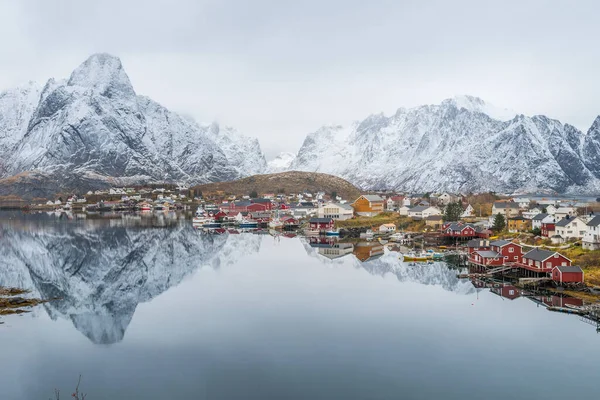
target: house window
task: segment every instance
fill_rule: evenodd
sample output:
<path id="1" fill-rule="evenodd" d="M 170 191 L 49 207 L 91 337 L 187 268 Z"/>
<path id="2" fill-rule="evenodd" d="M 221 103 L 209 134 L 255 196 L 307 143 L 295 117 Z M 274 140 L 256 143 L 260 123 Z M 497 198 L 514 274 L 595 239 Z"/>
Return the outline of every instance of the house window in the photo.
<path id="1" fill-rule="evenodd" d="M 509 249 L 509 253 L 513 253 L 514 252 L 514 248 L 510 247 Z"/>
<path id="2" fill-rule="evenodd" d="M 560 256 L 558 254 L 554 254 L 554 258 L 558 258 Z"/>
<path id="3" fill-rule="evenodd" d="M 546 267 L 548 268 L 552 268 L 552 263 L 551 262 L 547 262 Z"/>
<path id="4" fill-rule="evenodd" d="M 509 295 L 514 295 L 514 290 L 509 290 Z"/>
<path id="5" fill-rule="evenodd" d="M 517 260 L 518 260 L 518 256 L 514 256 L 514 259 Z"/>
<path id="6" fill-rule="evenodd" d="M 561 265 L 562 266 L 567 266 L 567 263 L 566 262 L 562 262 Z"/>

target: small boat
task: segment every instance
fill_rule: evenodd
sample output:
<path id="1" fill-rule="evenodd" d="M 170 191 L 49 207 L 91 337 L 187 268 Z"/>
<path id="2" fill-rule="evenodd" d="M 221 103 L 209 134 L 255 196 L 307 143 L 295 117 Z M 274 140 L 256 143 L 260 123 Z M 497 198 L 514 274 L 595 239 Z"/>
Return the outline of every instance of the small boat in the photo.
<path id="1" fill-rule="evenodd" d="M 332 229 L 325 232 L 326 236 L 339 236 L 340 234 L 339 230 L 335 229 Z"/>
<path id="2" fill-rule="evenodd" d="M 427 254 L 423 253 L 419 253 L 411 252 L 406 254 L 402 255 L 403 259 L 403 261 L 417 261 L 424 262 L 428 260 Z"/>
<path id="3" fill-rule="evenodd" d="M 253 220 L 247 219 L 242 219 L 239 224 L 239 227 L 242 228 L 258 228 L 258 222 Z"/>

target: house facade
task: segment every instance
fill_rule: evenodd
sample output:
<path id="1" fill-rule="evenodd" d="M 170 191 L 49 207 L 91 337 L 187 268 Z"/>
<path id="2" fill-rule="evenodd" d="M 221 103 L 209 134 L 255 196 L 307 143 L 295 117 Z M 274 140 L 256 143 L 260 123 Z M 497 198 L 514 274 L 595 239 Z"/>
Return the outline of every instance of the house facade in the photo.
<path id="1" fill-rule="evenodd" d="M 469 262 L 488 267 L 492 267 L 503 266 L 504 260 L 501 254 L 495 251 L 489 250 L 479 250 L 473 252 L 469 257 Z"/>
<path id="2" fill-rule="evenodd" d="M 396 230 L 396 225 L 391 223 L 387 224 L 382 224 L 379 228 L 379 232 L 384 233 L 394 233 Z"/>
<path id="3" fill-rule="evenodd" d="M 416 206 L 408 210 L 408 217 L 415 219 L 424 219 L 430 216 L 435 215 L 441 215 L 442 213 L 440 209 L 436 207 L 428 206 Z"/>
<path id="4" fill-rule="evenodd" d="M 331 218 L 335 220 L 347 220 L 353 218 L 354 213 L 354 209 L 350 205 L 346 204 L 334 203 L 328 203 L 318 208 L 317 213 L 318 218 Z"/>
<path id="5" fill-rule="evenodd" d="M 559 253 L 541 249 L 534 249 L 523 255 L 521 264 L 527 266 L 531 270 L 541 272 L 551 272 L 555 267 L 564 266 L 571 266 L 571 260 Z"/>
<path id="6" fill-rule="evenodd" d="M 532 229 L 532 221 L 523 217 L 512 217 L 507 220 L 507 227 L 509 232 L 523 232 L 528 231 Z"/>
<path id="7" fill-rule="evenodd" d="M 499 213 L 503 215 L 507 218 L 515 217 L 520 214 L 520 209 L 518 203 L 512 202 L 494 202 L 492 209 L 492 215 L 496 215 Z"/>
<path id="8" fill-rule="evenodd" d="M 561 236 L 563 240 L 574 239 L 582 239 L 587 231 L 587 224 L 581 218 L 577 217 L 574 218 L 570 217 L 566 217 L 556 222 L 555 227 L 555 234 Z"/>
<path id="9" fill-rule="evenodd" d="M 584 272 L 580 267 L 576 266 L 557 266 L 552 269 L 552 280 L 558 283 L 584 283 Z"/>
<path id="10" fill-rule="evenodd" d="M 543 222 L 541 225 L 541 236 L 549 238 L 555 235 L 556 229 L 554 220 L 551 221 L 553 222 Z"/>
<path id="11" fill-rule="evenodd" d="M 314 230 L 323 231 L 328 230 L 333 228 L 334 226 L 334 220 L 331 218 L 311 218 L 309 221 L 309 226 L 311 230 L 316 231 Z"/>
<path id="12" fill-rule="evenodd" d="M 596 216 L 587 222 L 586 232 L 582 240 L 582 248 L 589 250 L 596 250 L 600 249 L 600 216 Z"/>
<path id="13" fill-rule="evenodd" d="M 384 207 L 385 200 L 378 195 L 362 195 L 351 204 L 355 213 L 360 216 L 364 216 L 371 217 L 379 214 L 384 211 Z"/>
<path id="14" fill-rule="evenodd" d="M 476 251 L 483 250 L 490 250 L 490 242 L 489 240 L 477 239 L 473 239 L 466 243 L 467 250 L 469 254 L 470 254 Z"/>
<path id="15" fill-rule="evenodd" d="M 532 229 L 542 229 L 542 224 L 546 222 L 554 222 L 554 217 L 545 213 L 539 213 L 533 217 L 532 220 Z"/>
<path id="16" fill-rule="evenodd" d="M 509 241 L 503 240 L 498 240 L 490 242 L 490 246 L 491 250 L 501 254 L 504 261 L 513 263 L 520 262 L 523 255 L 522 247 L 515 243 Z"/>

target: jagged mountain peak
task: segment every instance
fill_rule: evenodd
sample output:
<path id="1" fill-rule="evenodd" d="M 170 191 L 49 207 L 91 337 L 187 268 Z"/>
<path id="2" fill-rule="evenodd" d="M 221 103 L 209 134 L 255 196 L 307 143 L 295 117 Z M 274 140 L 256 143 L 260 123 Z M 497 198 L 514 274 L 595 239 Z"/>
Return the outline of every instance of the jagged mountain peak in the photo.
<path id="1" fill-rule="evenodd" d="M 95 92 L 110 98 L 118 95 L 122 95 L 130 97 L 135 96 L 135 92 L 119 58 L 115 56 L 105 53 L 98 53 L 91 56 L 73 71 L 67 83 L 67 86 L 75 86 L 92 89 Z"/>
<path id="2" fill-rule="evenodd" d="M 505 121 L 512 119 L 517 113 L 511 109 L 497 107 L 489 103 L 478 97 L 470 95 L 458 95 L 442 101 L 441 105 L 444 106 L 452 105 L 459 109 L 465 109 L 472 112 L 477 112 L 485 114 L 494 119 Z"/>

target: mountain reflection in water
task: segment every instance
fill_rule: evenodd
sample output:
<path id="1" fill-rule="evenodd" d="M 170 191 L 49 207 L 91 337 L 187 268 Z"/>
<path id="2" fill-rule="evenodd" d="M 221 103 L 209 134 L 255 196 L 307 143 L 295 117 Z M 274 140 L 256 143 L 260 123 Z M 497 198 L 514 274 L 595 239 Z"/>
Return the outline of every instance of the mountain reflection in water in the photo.
<path id="1" fill-rule="evenodd" d="M 166 218 L 126 216 L 115 219 L 91 219 L 61 223 L 56 217 L 28 216 L 24 218 L 3 218 L 0 227 L 0 285 L 30 289 L 35 297 L 60 299 L 44 305 L 45 310 L 52 319 L 62 318 L 71 320 L 74 326 L 94 343 L 109 344 L 121 341 L 139 303 L 147 302 L 181 282 L 199 268 L 222 268 L 234 264 L 244 257 L 261 252 L 261 245 L 264 241 L 291 240 L 300 241 L 307 255 L 332 266 L 349 263 L 379 277 L 390 273 L 400 281 L 416 282 L 427 285 L 440 285 L 446 290 L 464 294 L 472 293 L 475 289 L 471 283 L 457 278 L 457 270 L 449 269 L 444 262 L 423 266 L 410 266 L 400 261 L 397 253 L 387 251 L 377 242 L 343 243 L 329 239 L 275 237 L 250 233 L 236 234 L 203 234 L 193 229 L 189 222 L 178 218 L 174 214 Z"/>

